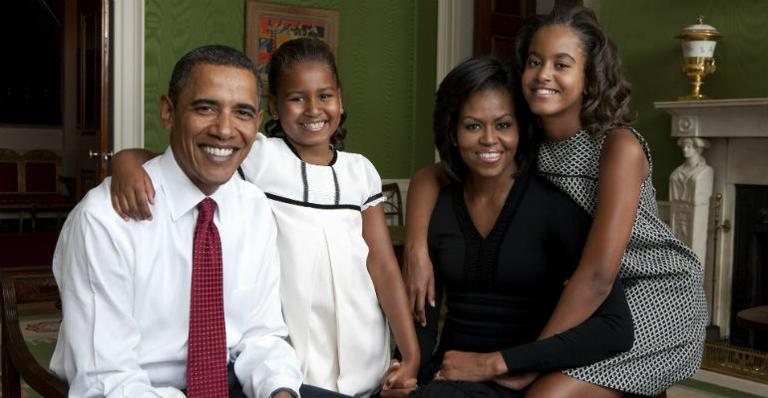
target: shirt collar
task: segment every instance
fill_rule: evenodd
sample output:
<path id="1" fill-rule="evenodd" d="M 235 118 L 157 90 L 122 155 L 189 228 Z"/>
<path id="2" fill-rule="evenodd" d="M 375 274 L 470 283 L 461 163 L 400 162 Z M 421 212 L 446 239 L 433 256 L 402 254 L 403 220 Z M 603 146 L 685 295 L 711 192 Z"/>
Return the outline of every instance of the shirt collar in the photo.
<path id="1" fill-rule="evenodd" d="M 172 218 L 174 222 L 191 210 L 195 208 L 206 196 L 200 190 L 189 178 L 177 163 L 170 145 L 163 154 L 159 157 L 161 180 L 161 188 L 168 199 L 167 203 L 170 209 Z M 233 190 L 234 179 L 230 178 L 227 182 L 222 185 L 210 196 L 217 204 L 217 209 L 216 214 L 220 214 L 222 208 L 226 208 L 231 206 L 222 206 L 229 192 Z"/>

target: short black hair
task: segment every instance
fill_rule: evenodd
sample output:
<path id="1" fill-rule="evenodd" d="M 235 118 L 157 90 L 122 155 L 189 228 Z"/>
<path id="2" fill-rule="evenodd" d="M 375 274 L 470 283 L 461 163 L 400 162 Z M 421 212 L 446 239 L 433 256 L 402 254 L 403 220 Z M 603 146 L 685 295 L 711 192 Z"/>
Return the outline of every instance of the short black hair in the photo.
<path id="1" fill-rule="evenodd" d="M 306 62 L 318 62 L 327 66 L 331 72 L 337 87 L 342 88 L 334 55 L 328 44 L 320 39 L 305 37 L 285 41 L 270 57 L 268 69 L 268 89 L 271 96 L 276 97 L 281 77 L 295 65 Z M 347 116 L 346 112 L 341 114 L 339 126 L 330 138 L 330 143 L 334 148 L 339 150 L 343 149 L 343 142 L 346 135 L 344 124 Z M 285 135 L 278 120 L 271 119 L 265 125 L 266 135 L 281 137 Z"/>
<path id="2" fill-rule="evenodd" d="M 252 61 L 244 54 L 240 51 L 228 46 L 222 45 L 206 45 L 194 49 L 186 53 L 175 65 L 169 82 L 168 95 L 174 105 L 176 103 L 179 95 L 182 90 L 195 66 L 204 64 L 213 65 L 228 66 L 247 70 L 253 74 L 257 82 L 258 91 L 257 95 L 261 98 L 261 85 L 256 67 Z"/>
<path id="3" fill-rule="evenodd" d="M 512 66 L 494 57 L 483 57 L 467 59 L 450 71 L 441 82 L 437 91 L 433 122 L 434 143 L 440 155 L 442 163 L 448 175 L 457 180 L 463 180 L 468 170 L 456 145 L 456 137 L 461 111 L 466 102 L 473 94 L 487 90 L 507 90 L 512 100 L 519 133 L 519 140 L 515 158 L 519 170 L 523 170 L 529 164 L 530 153 L 533 148 L 533 135 L 528 125 L 529 117 L 529 110 L 521 96 L 521 91 Z"/>

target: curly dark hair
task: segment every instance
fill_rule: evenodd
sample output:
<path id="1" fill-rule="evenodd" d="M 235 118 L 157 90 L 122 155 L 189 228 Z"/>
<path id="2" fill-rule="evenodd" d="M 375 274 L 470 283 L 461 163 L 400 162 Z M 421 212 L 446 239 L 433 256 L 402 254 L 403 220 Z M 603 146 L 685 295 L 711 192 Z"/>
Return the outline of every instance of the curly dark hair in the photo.
<path id="1" fill-rule="evenodd" d="M 268 88 L 270 96 L 277 97 L 278 86 L 283 73 L 288 73 L 293 66 L 305 62 L 319 62 L 328 66 L 339 89 L 342 87 L 339 77 L 334 54 L 326 43 L 318 39 L 305 37 L 290 40 L 282 44 L 271 56 L 268 68 Z M 330 142 L 334 149 L 342 150 L 344 146 L 343 142 L 346 135 L 346 130 L 343 126 L 348 114 L 344 111 L 341 115 L 339 126 L 330 138 Z M 270 119 L 265 125 L 267 136 L 286 137 L 279 120 Z"/>
<path id="2" fill-rule="evenodd" d="M 582 7 L 566 7 L 556 6 L 550 14 L 538 15 L 528 18 L 518 33 L 515 44 L 516 66 L 519 76 L 524 71 L 528 56 L 530 44 L 534 35 L 540 28 L 551 25 L 562 25 L 570 27 L 580 38 L 586 59 L 585 74 L 585 90 L 580 114 L 582 127 L 592 134 L 600 134 L 619 127 L 627 127 L 632 121 L 630 114 L 631 86 L 623 75 L 621 62 L 616 45 L 606 35 L 592 10 Z"/>
<path id="3" fill-rule="evenodd" d="M 507 90 L 512 97 L 519 134 L 519 140 L 515 158 L 518 165 L 518 170 L 522 170 L 528 166 L 534 149 L 533 134 L 528 125 L 529 111 L 522 96 L 521 91 L 512 66 L 493 57 L 469 58 L 451 70 L 441 82 L 437 91 L 433 121 L 434 143 L 440 155 L 442 164 L 449 177 L 462 182 L 468 170 L 456 145 L 456 137 L 461 111 L 467 100 L 475 93 L 495 89 Z"/>

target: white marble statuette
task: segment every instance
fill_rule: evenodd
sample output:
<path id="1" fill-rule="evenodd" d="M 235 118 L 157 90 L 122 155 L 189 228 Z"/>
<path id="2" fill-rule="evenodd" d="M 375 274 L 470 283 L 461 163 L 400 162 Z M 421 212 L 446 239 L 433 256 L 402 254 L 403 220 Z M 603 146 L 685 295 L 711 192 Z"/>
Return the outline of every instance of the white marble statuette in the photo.
<path id="1" fill-rule="evenodd" d="M 707 238 L 707 227 L 709 215 L 709 203 L 712 195 L 714 171 L 706 162 L 702 154 L 703 150 L 709 146 L 708 140 L 696 137 L 685 137 L 678 139 L 677 143 L 681 147 L 685 161 L 673 171 L 669 178 L 670 218 L 671 227 L 676 236 L 690 247 L 702 261 L 706 258 Z"/>

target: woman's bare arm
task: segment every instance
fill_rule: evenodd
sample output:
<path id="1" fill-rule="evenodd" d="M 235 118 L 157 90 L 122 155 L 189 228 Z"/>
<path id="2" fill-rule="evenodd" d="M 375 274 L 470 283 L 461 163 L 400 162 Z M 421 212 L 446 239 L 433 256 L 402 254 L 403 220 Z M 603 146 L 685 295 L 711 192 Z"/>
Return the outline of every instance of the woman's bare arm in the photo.
<path id="1" fill-rule="evenodd" d="M 592 226 L 578 265 L 564 290 L 554 311 L 539 338 L 546 338 L 562 332 L 583 322 L 590 317 L 605 299 L 610 292 L 619 269 L 635 220 L 642 182 L 648 173 L 649 165 L 642 148 L 636 137 L 629 130 L 621 129 L 607 135 L 604 143 L 599 176 L 597 205 Z"/>
<path id="2" fill-rule="evenodd" d="M 434 275 L 427 245 L 427 236 L 429 221 L 441 187 L 451 182 L 440 164 L 436 163 L 422 169 L 415 173 L 410 182 L 408 191 L 406 209 L 406 240 L 404 250 L 404 275 L 408 292 L 409 306 L 413 312 L 414 319 L 422 325 L 426 325 L 425 305 L 428 301 L 430 305 L 435 306 Z"/>

